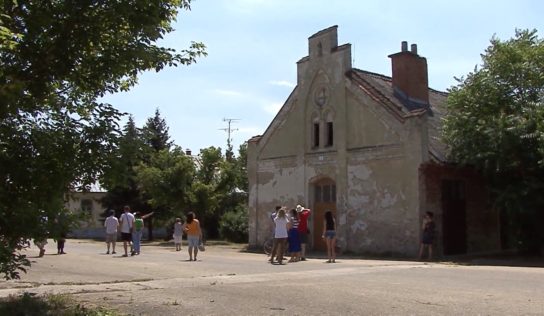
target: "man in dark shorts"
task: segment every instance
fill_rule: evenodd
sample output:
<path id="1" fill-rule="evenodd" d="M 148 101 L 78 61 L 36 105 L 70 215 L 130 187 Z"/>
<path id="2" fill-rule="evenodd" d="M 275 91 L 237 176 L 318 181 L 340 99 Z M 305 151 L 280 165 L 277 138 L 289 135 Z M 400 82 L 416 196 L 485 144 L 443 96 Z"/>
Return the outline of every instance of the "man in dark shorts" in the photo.
<path id="1" fill-rule="evenodd" d="M 132 231 L 134 227 L 134 223 L 135 219 L 133 215 L 130 212 L 130 208 L 128 205 L 124 207 L 124 213 L 120 217 L 119 221 L 120 225 L 121 237 L 123 242 L 124 252 L 123 258 L 128 256 L 128 246 L 132 239 Z"/>
<path id="2" fill-rule="evenodd" d="M 299 234 L 301 245 L 301 260 L 304 261 L 306 260 L 305 255 L 306 257 L 306 246 L 308 239 L 309 232 L 308 227 L 308 219 L 311 213 L 311 209 L 307 209 L 300 205 L 297 205 L 296 209 L 299 215 L 299 227 L 298 225 Z"/>

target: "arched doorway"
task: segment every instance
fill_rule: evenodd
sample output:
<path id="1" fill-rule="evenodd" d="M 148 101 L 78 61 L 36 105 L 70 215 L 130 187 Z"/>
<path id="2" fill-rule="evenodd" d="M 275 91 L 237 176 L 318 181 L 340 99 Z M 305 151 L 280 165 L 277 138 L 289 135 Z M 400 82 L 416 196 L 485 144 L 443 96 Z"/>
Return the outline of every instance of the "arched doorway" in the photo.
<path id="1" fill-rule="evenodd" d="M 331 178 L 323 178 L 313 183 L 313 225 L 313 248 L 316 250 L 326 250 L 326 246 L 325 241 L 321 238 L 322 234 L 324 221 L 324 214 L 328 211 L 332 211 L 336 219 L 336 184 Z"/>

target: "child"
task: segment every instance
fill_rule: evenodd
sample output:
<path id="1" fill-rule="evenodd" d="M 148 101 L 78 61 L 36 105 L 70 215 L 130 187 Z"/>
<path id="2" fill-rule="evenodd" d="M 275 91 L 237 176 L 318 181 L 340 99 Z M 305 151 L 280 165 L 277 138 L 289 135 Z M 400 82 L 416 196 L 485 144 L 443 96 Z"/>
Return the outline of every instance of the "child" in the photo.
<path id="1" fill-rule="evenodd" d="M 176 251 L 180 251 L 181 250 L 182 240 L 182 233 L 183 235 L 182 227 L 182 223 L 181 218 L 176 218 L 176 220 L 174 226 L 174 231 L 173 235 L 174 241 L 176 247 Z"/>

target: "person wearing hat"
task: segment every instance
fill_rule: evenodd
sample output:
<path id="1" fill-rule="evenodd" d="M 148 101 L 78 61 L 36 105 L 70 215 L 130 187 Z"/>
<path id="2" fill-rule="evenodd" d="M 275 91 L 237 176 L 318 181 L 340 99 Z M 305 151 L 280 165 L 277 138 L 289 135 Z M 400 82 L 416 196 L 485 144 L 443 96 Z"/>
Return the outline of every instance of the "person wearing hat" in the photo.
<path id="1" fill-rule="evenodd" d="M 308 219 L 311 213 L 311 210 L 303 207 L 302 205 L 297 205 L 296 209 L 298 213 L 299 221 L 298 229 L 301 246 L 301 256 L 300 260 L 305 262 L 306 258 L 306 246 L 308 239 L 309 232 L 308 227 Z"/>

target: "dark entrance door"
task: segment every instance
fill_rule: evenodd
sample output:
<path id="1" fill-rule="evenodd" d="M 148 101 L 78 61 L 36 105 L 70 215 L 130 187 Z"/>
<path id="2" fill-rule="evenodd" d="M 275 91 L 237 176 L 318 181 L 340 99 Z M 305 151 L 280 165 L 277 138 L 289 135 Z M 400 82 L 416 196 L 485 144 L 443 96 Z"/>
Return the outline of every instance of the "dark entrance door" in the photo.
<path id="1" fill-rule="evenodd" d="M 464 181 L 452 180 L 442 180 L 442 199 L 443 221 L 442 220 L 444 254 L 447 255 L 462 254 L 466 253 L 466 210 L 465 189 L 465 185 Z"/>
<path id="2" fill-rule="evenodd" d="M 311 232 L 313 237 L 313 249 L 326 251 L 326 246 L 325 241 L 321 238 L 324 220 L 324 215 L 326 211 L 332 211 L 333 215 L 336 216 L 336 189 L 335 182 L 330 179 L 323 179 L 313 184 L 314 192 L 314 208 L 312 216 L 313 218 L 313 231 Z"/>

